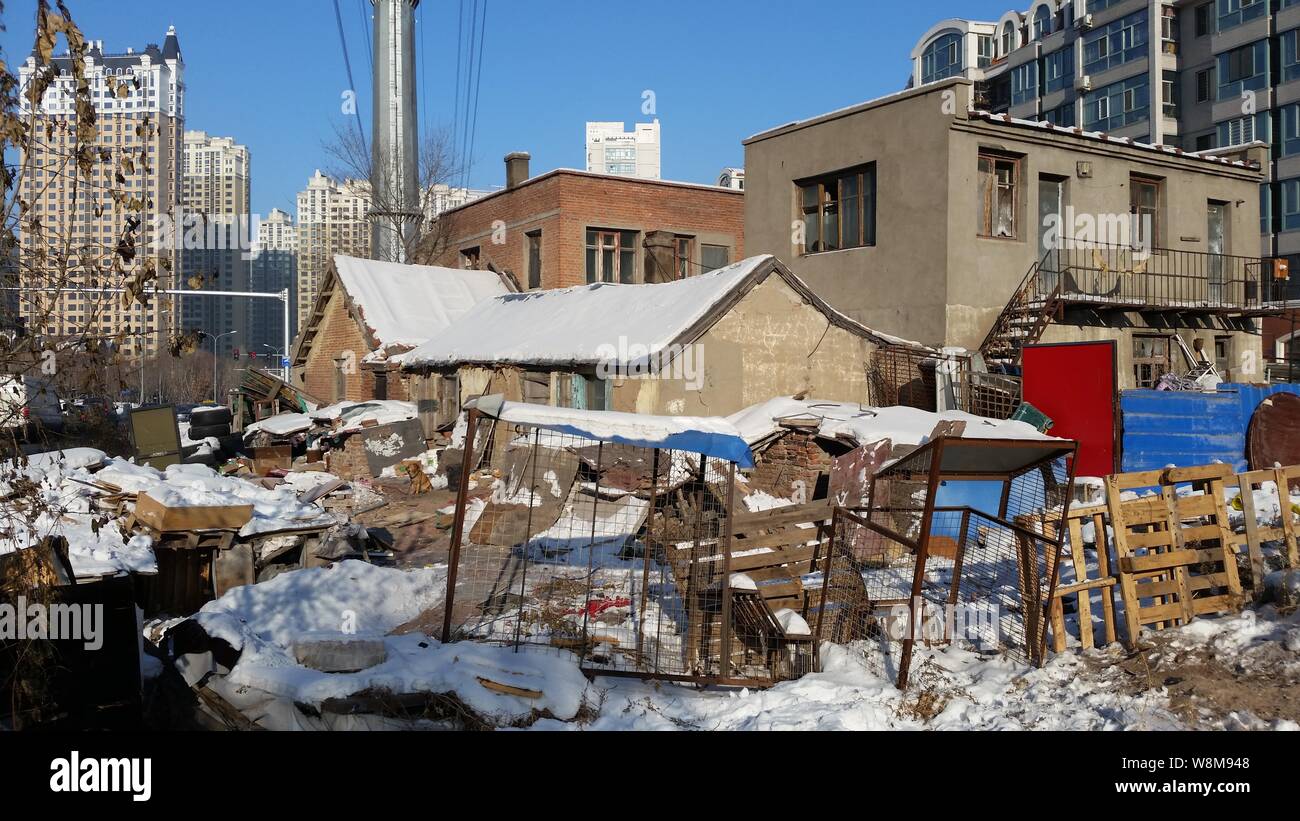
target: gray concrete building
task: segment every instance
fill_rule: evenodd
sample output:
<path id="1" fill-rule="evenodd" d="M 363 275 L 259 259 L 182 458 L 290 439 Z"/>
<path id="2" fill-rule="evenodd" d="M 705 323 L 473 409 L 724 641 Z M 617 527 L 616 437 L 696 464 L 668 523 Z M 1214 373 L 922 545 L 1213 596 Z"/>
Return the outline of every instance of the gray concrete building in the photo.
<path id="1" fill-rule="evenodd" d="M 980 349 L 990 362 L 1014 365 L 1025 342 L 1116 339 L 1123 387 L 1152 386 L 1162 373 L 1183 370 L 1183 347 L 1215 360 L 1224 376 L 1250 378 L 1261 357 L 1257 318 L 1269 312 L 1276 287 L 1272 262 L 1260 259 L 1258 192 L 1268 151 L 1257 144 L 1226 156 L 1206 156 L 979 111 L 974 81 L 956 77 L 760 133 L 745 141 L 747 254 L 774 253 L 833 306 L 869 327 L 923 343 Z"/>

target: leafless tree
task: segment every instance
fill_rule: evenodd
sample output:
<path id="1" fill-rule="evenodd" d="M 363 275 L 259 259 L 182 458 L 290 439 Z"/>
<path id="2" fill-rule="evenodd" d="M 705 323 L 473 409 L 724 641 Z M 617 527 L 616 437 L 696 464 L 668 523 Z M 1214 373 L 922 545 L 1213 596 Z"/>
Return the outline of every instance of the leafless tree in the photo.
<path id="1" fill-rule="evenodd" d="M 406 247 L 406 259 L 414 259 L 417 247 L 423 254 L 430 244 L 445 244 L 446 238 L 440 235 L 441 221 L 431 219 L 436 198 L 459 171 L 450 131 L 439 129 L 426 136 L 418 145 L 418 166 L 417 170 L 418 208 L 422 218 Z M 357 128 L 341 121 L 335 125 L 333 138 L 323 145 L 330 164 L 327 173 L 337 178 L 369 180 L 372 212 L 383 215 L 393 215 L 401 210 L 396 194 L 377 198 L 375 192 L 383 187 L 374 185 L 374 180 L 397 177 L 394 162 L 384 152 L 374 151 Z M 400 229 L 403 218 L 396 216 L 379 216 L 394 230 Z"/>

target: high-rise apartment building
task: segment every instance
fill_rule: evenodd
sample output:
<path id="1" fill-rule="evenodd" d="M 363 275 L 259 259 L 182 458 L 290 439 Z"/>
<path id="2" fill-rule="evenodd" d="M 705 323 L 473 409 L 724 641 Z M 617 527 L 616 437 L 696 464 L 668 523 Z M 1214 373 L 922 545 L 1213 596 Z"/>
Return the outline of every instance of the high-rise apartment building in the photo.
<path id="1" fill-rule="evenodd" d="M 661 138 L 659 122 L 656 118 L 652 123 L 635 123 L 632 131 L 624 131 L 624 122 L 586 122 L 587 172 L 652 179 L 660 179 Z"/>
<path id="2" fill-rule="evenodd" d="M 257 240 L 252 267 L 252 291 L 273 293 L 289 289 L 292 309 L 296 289 L 298 246 L 297 230 L 290 215 L 283 210 L 275 209 L 257 225 Z M 269 353 L 268 346 L 281 356 L 285 355 L 283 337 L 284 313 L 280 303 L 269 300 L 250 300 L 249 350 Z M 290 327 L 289 332 L 290 340 L 297 333 L 296 311 L 291 310 L 289 314 Z"/>
<path id="3" fill-rule="evenodd" d="M 453 187 L 443 183 L 436 183 L 425 192 L 423 205 L 425 225 L 431 222 L 444 212 L 464 205 L 488 194 L 492 191 L 471 189 L 463 187 Z"/>
<path id="4" fill-rule="evenodd" d="M 976 108 L 1196 152 L 1212 152 L 1257 141 L 1270 143 L 1272 160 L 1261 194 L 1262 254 L 1292 258 L 1293 266 L 1300 262 L 1300 0 L 1038 0 L 1026 11 L 1009 11 L 996 21 L 944 20 L 927 31 L 913 50 L 912 86 L 961 75 L 977 83 Z"/>
<path id="5" fill-rule="evenodd" d="M 184 135 L 180 266 L 182 290 L 248 291 L 250 287 L 250 264 L 252 245 L 250 207 L 250 154 L 247 148 L 236 143 L 233 138 L 212 136 L 202 131 L 186 131 Z M 179 301 L 183 326 L 218 338 L 218 351 L 227 353 L 233 348 L 247 348 L 251 300 L 238 297 L 181 297 Z"/>
<path id="6" fill-rule="evenodd" d="M 175 220 L 181 198 L 181 167 L 184 112 L 184 64 L 175 28 L 169 28 L 162 46 L 150 44 L 140 51 L 106 54 L 101 41 L 92 42 L 83 64 L 97 118 L 96 148 L 112 158 L 94 164 L 93 179 L 76 181 L 75 91 L 70 56 L 53 59 L 58 75 L 39 102 L 35 143 L 30 154 L 18 158 L 23 171 L 20 194 L 29 205 L 27 215 L 43 225 L 40 239 L 23 225 L 20 268 L 23 286 L 33 289 L 50 286 L 54 262 L 38 262 L 36 243 L 85 249 L 108 258 L 130 226 L 138 220 L 137 253 L 110 282 L 61 282 L 62 287 L 77 289 L 69 293 L 23 292 L 20 310 L 30 332 L 54 336 L 87 334 L 108 337 L 126 330 L 123 351 L 129 354 L 157 351 L 179 324 L 173 300 L 152 298 L 147 308 L 134 301 L 125 307 L 120 296 L 93 292 L 94 286 L 119 286 L 150 259 L 165 258 L 171 265 L 158 268 L 157 288 L 172 288 L 179 259 L 172 245 L 160 241 L 162 229 Z M 26 90 L 38 70 L 34 55 L 19 67 L 20 86 Z M 26 93 L 19 92 L 24 116 L 31 113 Z"/>
<path id="7" fill-rule="evenodd" d="M 297 195 L 297 222 L 298 260 L 296 306 L 297 327 L 303 327 L 317 295 L 321 277 L 335 254 L 360 257 L 369 257 L 371 234 L 367 216 L 370 207 L 369 184 L 363 180 L 347 180 L 337 182 L 317 170 L 304 190 Z"/>

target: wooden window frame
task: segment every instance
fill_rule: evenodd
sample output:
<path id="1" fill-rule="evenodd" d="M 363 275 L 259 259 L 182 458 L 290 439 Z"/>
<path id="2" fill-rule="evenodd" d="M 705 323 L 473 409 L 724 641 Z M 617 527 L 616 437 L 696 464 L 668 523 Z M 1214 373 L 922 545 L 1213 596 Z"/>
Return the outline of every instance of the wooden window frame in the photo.
<path id="1" fill-rule="evenodd" d="M 1142 389 L 1155 389 L 1159 384 L 1160 378 L 1165 374 L 1173 371 L 1173 342 L 1171 336 L 1160 334 L 1134 334 L 1132 338 L 1132 364 L 1135 388 Z M 1164 348 L 1164 357 L 1162 361 L 1159 357 L 1137 357 L 1137 346 L 1139 341 L 1144 339 L 1159 340 L 1163 342 Z M 1153 373 L 1151 380 L 1143 380 L 1140 375 L 1140 369 L 1147 366 L 1156 367 L 1161 365 L 1166 369 L 1159 373 Z"/>
<path id="2" fill-rule="evenodd" d="M 631 234 L 638 238 L 642 235 L 639 230 L 586 227 L 585 231 L 584 256 L 588 252 L 595 251 L 594 269 L 585 270 L 587 283 L 633 284 L 637 282 L 636 245 L 629 247 L 623 245 L 622 240 L 623 234 Z M 614 269 L 607 278 L 603 263 L 603 252 L 613 250 Z M 632 253 L 631 270 L 625 274 L 622 268 L 624 253 Z M 612 245 L 604 244 L 612 238 Z"/>
<path id="3" fill-rule="evenodd" d="M 816 212 L 816 242 L 822 246 L 811 251 L 810 237 L 806 230 L 803 243 L 796 251 L 801 256 L 875 246 L 877 242 L 876 227 L 877 201 L 877 164 L 873 162 L 801 180 L 795 181 L 795 192 L 800 220 L 806 225 L 808 217 Z M 845 202 L 856 202 L 856 236 L 851 244 L 845 244 Z M 834 206 L 836 222 L 835 247 L 827 248 L 822 236 L 830 205 Z M 844 195 L 844 181 L 856 176 L 857 192 L 849 198 Z M 807 206 L 805 193 L 809 190 L 816 190 L 815 206 Z M 833 187 L 834 197 L 829 196 Z"/>
<path id="4" fill-rule="evenodd" d="M 1137 248 L 1142 239 L 1137 230 L 1142 224 L 1140 220 L 1142 207 L 1137 200 L 1138 187 L 1150 187 L 1154 189 L 1154 206 L 1151 210 L 1151 236 L 1145 247 L 1153 251 L 1160 248 L 1161 228 L 1162 198 L 1164 187 L 1164 179 L 1137 174 L 1130 174 L 1130 215 L 1133 222 L 1130 241 Z"/>
<path id="5" fill-rule="evenodd" d="M 994 187 L 988 191 L 980 191 L 980 209 L 977 236 L 983 239 L 992 239 L 1006 241 L 1017 241 L 1021 239 L 1022 216 L 1021 193 L 1024 157 L 981 149 L 978 153 L 977 166 L 977 175 L 982 190 L 983 172 L 981 165 L 985 162 L 991 162 Z M 996 233 L 996 204 L 1001 198 L 993 195 L 1005 188 L 1009 190 L 1012 207 L 1011 222 L 1011 232 L 1008 236 Z M 1012 172 L 1010 182 L 1005 184 L 1000 179 L 998 173 L 999 166 L 1009 166 Z"/>

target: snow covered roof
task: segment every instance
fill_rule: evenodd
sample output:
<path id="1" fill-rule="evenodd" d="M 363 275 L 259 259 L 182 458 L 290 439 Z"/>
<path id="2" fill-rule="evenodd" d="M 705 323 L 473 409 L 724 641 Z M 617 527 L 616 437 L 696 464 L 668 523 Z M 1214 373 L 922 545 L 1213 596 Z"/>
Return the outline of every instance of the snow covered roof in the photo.
<path id="1" fill-rule="evenodd" d="M 503 401 L 501 396 L 493 395 L 474 400 L 468 406 L 502 421 L 532 425 L 545 429 L 608 442 L 615 442 L 634 446 L 683 450 L 736 462 L 740 467 L 752 467 L 754 463 L 750 448 L 732 422 L 720 417 L 673 417 L 609 411 L 596 411 Z"/>
<path id="2" fill-rule="evenodd" d="M 510 292 L 499 275 L 490 271 L 466 270 L 424 265 L 411 265 L 336 255 L 334 265 L 338 278 L 379 348 L 385 350 L 414 348 L 451 325 L 479 302 Z"/>
<path id="3" fill-rule="evenodd" d="M 478 304 L 448 329 L 402 357 L 403 367 L 411 369 L 454 366 L 467 363 L 516 364 L 641 364 L 671 345 L 692 342 L 753 287 L 775 272 L 834 323 L 879 344 L 919 345 L 871 330 L 830 307 L 772 255 L 752 257 L 708 273 L 668 283 L 634 285 L 602 283 L 560 289 L 507 294 Z"/>
<path id="4" fill-rule="evenodd" d="M 784 429 L 783 423 L 794 422 L 815 424 L 818 435 L 828 439 L 841 439 L 863 444 L 889 438 L 894 444 L 923 445 L 939 421 L 964 421 L 968 424 L 962 438 L 985 439 L 1057 440 L 1040 432 L 1031 425 L 1019 421 L 990 419 L 959 411 L 932 412 L 905 406 L 869 407 L 854 403 L 777 398 L 749 407 L 727 418 L 751 446 L 760 443 Z"/>

